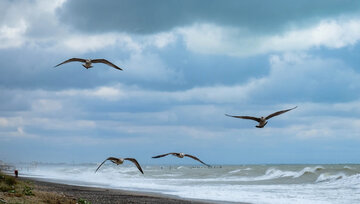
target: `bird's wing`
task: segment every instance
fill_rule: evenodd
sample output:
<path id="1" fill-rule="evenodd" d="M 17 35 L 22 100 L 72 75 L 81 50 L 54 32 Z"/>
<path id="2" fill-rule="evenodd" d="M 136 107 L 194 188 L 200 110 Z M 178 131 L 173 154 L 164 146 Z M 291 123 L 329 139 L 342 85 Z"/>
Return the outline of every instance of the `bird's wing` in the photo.
<path id="1" fill-rule="evenodd" d="M 119 160 L 117 158 L 113 157 L 109 157 L 103 161 L 98 167 L 95 172 L 96 173 L 101 166 L 108 160 Z"/>
<path id="2" fill-rule="evenodd" d="M 140 165 L 137 161 L 136 159 L 132 158 L 124 158 L 124 160 L 128 160 L 134 163 L 142 174 L 144 174 L 142 169 Z"/>
<path id="3" fill-rule="evenodd" d="M 55 66 L 56 67 L 69 62 L 77 61 L 85 63 L 87 61 L 85 59 L 77 58 L 73 58 L 69 59 Z"/>
<path id="4" fill-rule="evenodd" d="M 236 118 L 247 119 L 253 120 L 259 122 L 260 122 L 260 118 L 258 118 L 250 116 L 236 116 L 225 114 L 227 116 Z"/>
<path id="5" fill-rule="evenodd" d="M 202 161 L 198 158 L 194 156 L 187 154 L 183 155 L 186 156 L 198 161 L 207 166 L 209 167 L 211 166 L 207 164 Z"/>
<path id="6" fill-rule="evenodd" d="M 119 70 L 123 70 L 121 68 L 112 63 L 105 59 L 95 59 L 90 61 L 93 63 L 103 63 L 108 65 Z"/>
<path id="7" fill-rule="evenodd" d="M 168 154 L 164 154 L 151 157 L 154 158 L 158 158 L 166 156 L 170 154 L 178 154 L 176 153 L 166 153 Z"/>
<path id="8" fill-rule="evenodd" d="M 296 105 L 296 107 L 289 109 L 276 112 L 269 115 L 265 118 L 267 120 L 273 117 L 284 113 L 294 109 L 298 107 Z"/>

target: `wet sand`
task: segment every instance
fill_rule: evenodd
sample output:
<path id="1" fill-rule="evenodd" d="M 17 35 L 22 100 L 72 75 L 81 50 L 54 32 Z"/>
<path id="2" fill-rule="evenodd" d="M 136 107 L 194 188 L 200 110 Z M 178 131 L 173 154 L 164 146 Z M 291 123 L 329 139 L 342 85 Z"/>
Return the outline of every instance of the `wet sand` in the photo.
<path id="1" fill-rule="evenodd" d="M 35 185 L 37 190 L 59 194 L 76 200 L 80 199 L 84 199 L 94 204 L 107 204 L 140 203 L 145 203 L 149 204 L 154 203 L 165 204 L 194 204 L 217 203 L 225 203 L 223 202 L 217 202 L 200 200 L 196 200 L 184 199 L 179 197 L 173 196 L 167 196 L 162 194 L 138 192 L 121 190 L 91 187 L 87 187 L 71 185 L 55 183 L 44 181 L 37 180 L 32 178 L 21 178 L 21 180 L 30 181 Z"/>

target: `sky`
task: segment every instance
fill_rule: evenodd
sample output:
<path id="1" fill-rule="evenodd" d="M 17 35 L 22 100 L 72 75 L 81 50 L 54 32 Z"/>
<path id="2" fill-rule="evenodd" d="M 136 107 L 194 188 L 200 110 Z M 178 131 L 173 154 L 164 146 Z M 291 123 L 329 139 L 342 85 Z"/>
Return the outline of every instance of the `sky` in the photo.
<path id="1" fill-rule="evenodd" d="M 0 160 L 11 163 L 36 161 L 77 163 L 100 162 L 109 156 L 122 157 L 134 157 L 142 164 L 197 164 L 193 160 L 168 157 L 160 159 L 150 159 L 154 155 L 172 152 L 183 152 L 195 155 L 208 164 L 259 164 L 360 163 L 360 2 L 356 0 L 322 0 L 314 1 L 206 0 L 109 0 L 105 1 L 87 0 L 28 0 L 2 0 L 0 7 Z M 223 114 L 239 115 L 264 116 L 279 110 L 295 107 L 298 108 L 270 120 L 264 129 L 255 128 L 256 122 L 228 117 Z M 95 64 L 92 69 L 85 69 L 77 61 L 53 68 L 58 64 L 72 57 L 96 59 L 105 58 L 124 69 L 120 71 L 103 64 Z"/>

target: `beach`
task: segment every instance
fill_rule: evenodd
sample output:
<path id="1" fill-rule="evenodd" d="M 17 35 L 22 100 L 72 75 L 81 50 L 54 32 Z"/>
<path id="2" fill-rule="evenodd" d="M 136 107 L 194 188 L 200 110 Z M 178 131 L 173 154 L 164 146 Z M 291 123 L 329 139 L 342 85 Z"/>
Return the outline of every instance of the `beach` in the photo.
<path id="1" fill-rule="evenodd" d="M 151 193 L 147 193 L 131 191 L 126 191 L 122 190 L 101 188 L 91 187 L 87 187 L 71 185 L 55 183 L 25 178 L 24 180 L 31 181 L 35 185 L 38 190 L 49 192 L 55 192 L 77 200 L 79 199 L 83 199 L 92 203 L 110 204 L 119 203 L 154 203 L 184 204 L 200 204 L 211 203 L 209 202 L 192 200 L 188 200 L 177 198 L 174 196 L 167 196 L 159 194 Z"/>
<path id="2" fill-rule="evenodd" d="M 21 201 L 25 203 L 36 203 L 40 202 L 45 203 L 89 203 L 96 204 L 133 203 L 156 203 L 163 204 L 161 203 L 178 204 L 196 204 L 217 203 L 214 202 L 198 200 L 184 199 L 174 196 L 168 196 L 160 194 L 130 191 L 123 190 L 81 186 L 56 183 L 30 178 L 18 178 L 18 180 L 31 185 L 36 196 L 46 197 L 41 202 L 41 198 L 34 199 L 31 197 L 24 197 L 16 202 Z M 6 194 L 2 193 L 0 195 L 0 203 L 9 203 Z M 17 196 L 9 196 L 13 198 Z"/>
<path id="3" fill-rule="evenodd" d="M 212 201 L 208 201 L 185 199 L 180 198 L 176 196 L 165 195 L 161 194 L 153 193 L 120 190 L 116 189 L 112 189 L 71 185 L 57 183 L 40 180 L 32 178 L 19 178 L 23 181 L 32 183 L 37 191 L 47 192 L 56 194 L 68 198 L 65 200 L 71 200 L 75 201 L 84 200 L 93 204 L 102 203 L 100 204 L 129 203 L 147 203 L 149 204 L 154 203 L 163 204 L 161 203 L 178 204 L 196 204 L 217 203 Z"/>

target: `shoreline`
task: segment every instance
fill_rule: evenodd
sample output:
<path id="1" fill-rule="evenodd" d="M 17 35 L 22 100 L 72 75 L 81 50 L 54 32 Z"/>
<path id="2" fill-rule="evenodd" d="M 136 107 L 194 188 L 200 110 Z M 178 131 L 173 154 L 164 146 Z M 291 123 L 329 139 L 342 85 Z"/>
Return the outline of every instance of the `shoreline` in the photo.
<path id="1" fill-rule="evenodd" d="M 35 185 L 37 190 L 54 193 L 68 197 L 74 199 L 84 199 L 92 204 L 101 203 L 107 204 L 114 203 L 158 203 L 163 204 L 167 203 L 172 204 L 204 204 L 227 203 L 233 203 L 233 202 L 206 200 L 194 199 L 188 198 L 184 198 L 177 196 L 158 193 L 135 191 L 97 187 L 93 187 L 73 185 L 58 183 L 38 178 L 20 177 L 19 180 L 30 182 Z"/>

